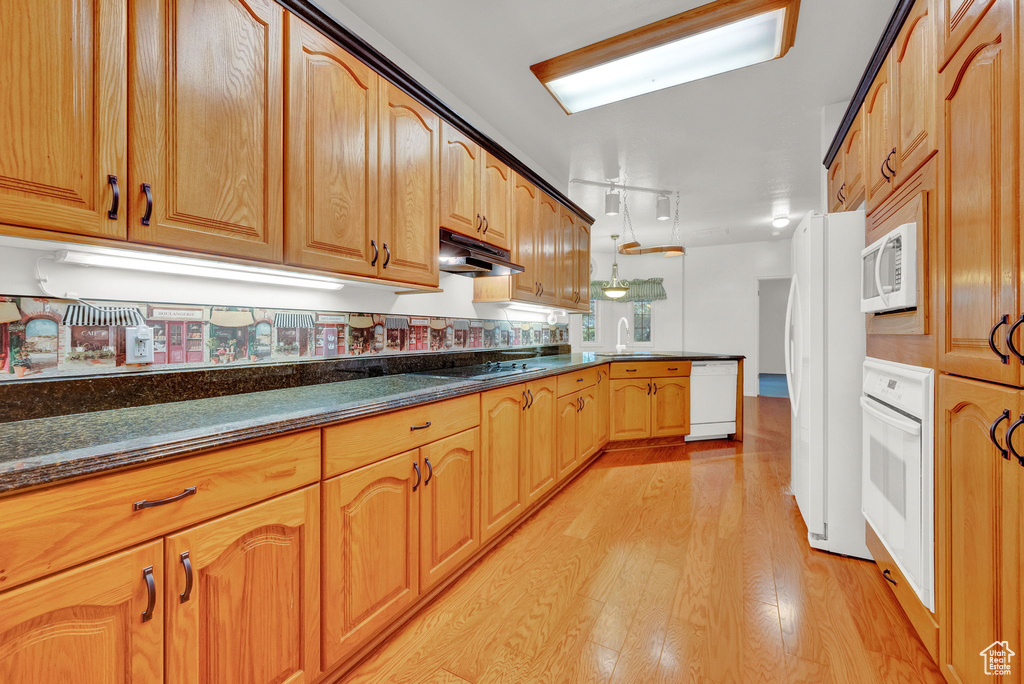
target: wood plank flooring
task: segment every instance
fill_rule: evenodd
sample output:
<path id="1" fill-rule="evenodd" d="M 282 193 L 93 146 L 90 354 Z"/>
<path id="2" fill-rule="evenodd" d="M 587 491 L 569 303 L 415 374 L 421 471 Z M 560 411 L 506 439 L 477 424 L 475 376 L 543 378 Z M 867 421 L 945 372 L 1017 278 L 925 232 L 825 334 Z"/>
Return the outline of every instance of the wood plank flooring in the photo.
<path id="1" fill-rule="evenodd" d="M 746 401 L 746 441 L 685 444 L 665 440 L 657 446 L 616 445 L 342 680 L 347 684 L 497 683 L 520 684 L 735 682 L 941 682 L 941 676 L 873 564 L 811 550 L 794 500 L 789 491 L 789 405 L 786 399 L 759 398 Z"/>

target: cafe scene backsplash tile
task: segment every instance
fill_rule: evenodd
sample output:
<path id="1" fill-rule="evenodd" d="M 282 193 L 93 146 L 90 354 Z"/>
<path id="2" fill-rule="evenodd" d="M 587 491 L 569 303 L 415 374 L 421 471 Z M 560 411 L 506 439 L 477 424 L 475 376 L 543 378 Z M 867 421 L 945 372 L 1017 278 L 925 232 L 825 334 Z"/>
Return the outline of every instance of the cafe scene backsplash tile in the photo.
<path id="1" fill-rule="evenodd" d="M 0 382 L 21 379 L 90 375 L 107 372 L 200 368 L 227 365 L 292 362 L 366 355 L 426 353 L 507 348 L 568 343 L 568 324 L 348 312 L 248 307 L 100 301 L 79 302 L 41 297 L 0 296 Z M 147 325 L 153 329 L 154 359 L 153 364 L 126 364 L 124 335 L 128 326 Z"/>

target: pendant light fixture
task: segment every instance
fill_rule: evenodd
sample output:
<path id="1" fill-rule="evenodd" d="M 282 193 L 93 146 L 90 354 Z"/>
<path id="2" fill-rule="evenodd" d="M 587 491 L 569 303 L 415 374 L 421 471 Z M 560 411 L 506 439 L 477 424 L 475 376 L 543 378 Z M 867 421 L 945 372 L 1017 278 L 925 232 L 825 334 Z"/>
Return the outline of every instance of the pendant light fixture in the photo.
<path id="1" fill-rule="evenodd" d="M 611 280 L 602 288 L 602 292 L 608 297 L 614 299 L 619 299 L 625 296 L 629 290 L 629 285 L 628 281 L 620 281 L 618 277 L 617 248 L 613 253 L 613 263 L 611 275 Z M 610 236 L 613 240 L 613 244 L 617 247 L 618 234 Z"/>
<path id="2" fill-rule="evenodd" d="M 618 252 L 625 255 L 637 255 L 661 253 L 668 257 L 685 256 L 685 248 L 681 245 L 679 205 L 680 201 L 680 195 L 677 191 L 675 218 L 670 243 L 648 247 L 643 247 L 636 239 L 633 232 L 633 242 L 627 243 L 618 248 Z M 628 219 L 628 204 L 624 215 L 630 231 L 632 232 L 632 222 Z M 661 196 L 659 197 L 659 219 L 660 215 Z"/>
<path id="3" fill-rule="evenodd" d="M 656 218 L 660 221 L 665 221 L 671 219 L 670 210 L 669 197 L 666 195 L 658 195 L 657 200 Z"/>
<path id="4" fill-rule="evenodd" d="M 605 200 L 605 215 L 612 216 L 618 215 L 620 203 L 620 195 L 618 191 L 614 190 L 610 190 L 606 193 Z"/>

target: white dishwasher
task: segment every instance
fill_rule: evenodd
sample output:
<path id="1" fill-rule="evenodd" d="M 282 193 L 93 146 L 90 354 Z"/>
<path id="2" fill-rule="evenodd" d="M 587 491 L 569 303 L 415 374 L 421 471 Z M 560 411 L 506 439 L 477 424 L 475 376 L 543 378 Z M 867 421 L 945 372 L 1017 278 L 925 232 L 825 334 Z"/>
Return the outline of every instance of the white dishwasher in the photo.
<path id="1" fill-rule="evenodd" d="M 736 413 L 738 366 L 736 361 L 717 361 L 693 361 L 691 366 L 690 385 L 690 434 L 684 438 L 688 441 L 725 438 L 736 431 Z"/>

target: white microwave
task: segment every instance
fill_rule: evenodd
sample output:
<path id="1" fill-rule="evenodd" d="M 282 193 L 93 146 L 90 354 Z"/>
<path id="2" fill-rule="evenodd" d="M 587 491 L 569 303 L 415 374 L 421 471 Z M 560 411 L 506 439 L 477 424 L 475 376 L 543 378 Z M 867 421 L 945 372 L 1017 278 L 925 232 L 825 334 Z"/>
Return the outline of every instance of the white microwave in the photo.
<path id="1" fill-rule="evenodd" d="M 880 313 L 917 308 L 917 223 L 908 223 L 899 226 L 863 250 L 861 275 L 862 285 L 861 311 L 865 313 Z"/>

